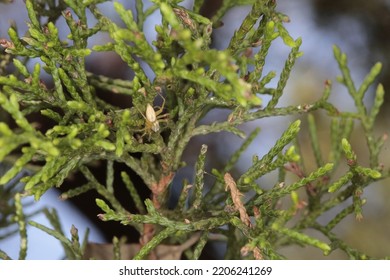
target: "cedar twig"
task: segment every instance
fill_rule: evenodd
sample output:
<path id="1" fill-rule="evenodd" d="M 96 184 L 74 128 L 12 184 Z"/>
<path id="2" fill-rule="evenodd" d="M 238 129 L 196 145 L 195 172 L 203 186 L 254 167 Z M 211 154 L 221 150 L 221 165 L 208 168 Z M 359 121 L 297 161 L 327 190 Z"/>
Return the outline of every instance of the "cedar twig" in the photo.
<path id="1" fill-rule="evenodd" d="M 251 228 L 251 224 L 250 219 L 247 213 L 243 203 L 241 200 L 242 195 L 238 189 L 236 183 L 233 178 L 229 173 L 225 173 L 224 177 L 225 185 L 226 183 L 225 190 L 226 191 L 230 190 L 231 196 L 235 207 L 239 212 L 241 221 L 247 226 Z"/>

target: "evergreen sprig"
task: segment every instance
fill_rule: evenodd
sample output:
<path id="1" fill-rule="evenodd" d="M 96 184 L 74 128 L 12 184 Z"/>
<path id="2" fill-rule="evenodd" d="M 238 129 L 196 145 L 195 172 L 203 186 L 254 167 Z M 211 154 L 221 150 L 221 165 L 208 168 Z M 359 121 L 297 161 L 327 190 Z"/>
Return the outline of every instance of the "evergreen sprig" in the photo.
<path id="1" fill-rule="evenodd" d="M 56 211 L 43 210 L 53 228 L 49 228 L 30 220 L 23 212 L 21 194 L 34 196 L 37 201 L 51 187 L 61 188 L 64 182 L 73 172 L 80 171 L 88 182 L 61 193 L 61 198 L 66 199 L 88 192 L 96 192 L 95 204 L 103 211 L 97 217 L 103 221 L 114 221 L 134 228 L 141 234 L 141 248 L 134 258 L 141 259 L 153 256 L 159 245 L 181 243 L 195 235 L 201 236 L 194 247 L 186 250 L 185 255 L 194 259 L 200 258 L 212 235 L 227 243 L 225 258 L 240 259 L 282 259 L 280 248 L 294 244 L 318 248 L 326 255 L 337 249 L 343 250 L 349 258 L 370 258 L 349 246 L 335 235 L 333 228 L 352 212 L 358 220 L 362 218 L 363 190 L 372 183 L 386 177 L 378 158 L 386 137 L 375 137 L 373 128 L 384 98 L 384 88 L 377 85 L 373 106 L 368 109 L 363 99 L 380 73 L 381 63 L 375 64 L 363 81 L 360 87 L 356 87 L 347 64 L 347 56 L 334 46 L 334 54 L 342 74 L 338 81 L 345 85 L 356 106 L 356 112 L 344 112 L 329 101 L 331 82 L 326 81 L 322 96 L 311 104 L 280 106 L 279 101 L 283 94 L 295 62 L 302 54 L 299 50 L 302 40 L 292 38 L 285 26 L 290 19 L 277 11 L 275 1 L 225 1 L 211 20 L 198 13 L 205 1 L 195 0 L 192 10 L 179 5 L 181 1 L 154 0 L 149 8 L 145 9 L 141 0 L 135 1 L 135 11 L 128 10 L 121 4 L 114 2 L 113 6 L 123 25 L 107 17 L 97 6 L 102 0 L 78 1 L 26 1 L 29 20 L 27 34 L 21 38 L 13 25 L 8 32 L 9 38 L 0 40 L 3 50 L 0 66 L 0 105 L 12 122 L 0 121 L 0 160 L 13 165 L 0 178 L 0 184 L 5 185 L 17 179 L 24 183 L 24 188 L 13 197 L 14 220 L 18 225 L 21 238 L 20 259 L 27 257 L 26 223 L 38 228 L 61 241 L 68 259 L 83 259 L 87 237 L 81 245 L 76 227 L 71 228 L 71 238 L 64 237 Z M 237 176 L 232 175 L 240 157 L 259 133 L 257 128 L 248 136 L 240 125 L 266 117 L 307 115 L 310 139 L 316 166 L 307 168 L 299 144 L 301 120 L 294 120 L 262 158 L 254 157 L 251 167 Z M 245 139 L 242 145 L 221 168 L 211 170 L 216 179 L 212 185 L 206 183 L 208 147 L 203 144 L 194 168 L 194 182 L 184 181 L 177 204 L 171 207 L 169 199 L 176 173 L 186 163 L 183 154 L 193 138 L 224 131 Z M 132 74 L 131 80 L 116 79 L 86 71 L 86 57 L 93 52 L 113 52 L 127 65 Z M 233 6 L 249 4 L 252 8 L 223 51 L 212 47 L 212 33 L 221 23 L 222 16 Z M 117 198 L 115 163 L 122 163 L 141 178 L 151 193 L 151 197 L 143 201 L 131 177 L 125 171 L 120 174 L 138 213 L 131 213 Z M 363 126 L 369 153 L 369 167 L 361 166 L 349 140 L 355 119 Z M 290 52 L 279 75 L 274 71 L 263 73 L 270 47 L 275 40 L 281 40 Z M 326 111 L 331 118 L 329 155 L 322 153 L 314 111 Z M 145 21 L 155 10 L 161 14 L 162 20 L 155 28 L 157 36 L 153 43 L 148 42 L 143 31 Z M 226 120 L 200 124 L 200 120 L 212 110 L 222 108 L 231 112 Z M 131 103 L 117 106 L 100 97 L 99 91 L 111 92 L 116 97 L 131 97 Z M 341 210 L 325 225 L 318 223 L 323 214 L 349 199 L 353 202 Z M 104 33 L 112 39 L 108 44 L 89 47 L 88 40 L 94 35 Z M 100 182 L 90 166 L 98 162 L 106 164 L 106 181 Z M 53 123 L 48 129 L 41 129 L 30 119 L 34 113 Z M 64 19 L 70 31 L 65 40 L 60 36 L 56 21 L 60 16 Z M 259 180 L 275 172 L 279 173 L 272 187 L 261 185 Z M 320 240 L 307 233 L 307 228 L 321 232 L 327 240 Z M 341 164 L 348 170 L 337 178 L 333 177 Z M 114 255 L 120 257 L 120 242 L 115 238 Z M 26 62 L 33 58 L 40 60 L 31 69 Z M 270 101 L 263 105 L 261 95 L 271 95 Z M 21 179 L 17 176 L 25 169 L 33 170 Z M 42 81 L 42 69 L 48 74 L 50 80 Z M 276 87 L 269 86 L 271 80 L 277 77 Z M 10 257 L 0 250 L 0 258 Z M 90 14 L 96 19 L 92 22 L 86 14 Z M 160 106 L 153 106 L 160 100 Z"/>

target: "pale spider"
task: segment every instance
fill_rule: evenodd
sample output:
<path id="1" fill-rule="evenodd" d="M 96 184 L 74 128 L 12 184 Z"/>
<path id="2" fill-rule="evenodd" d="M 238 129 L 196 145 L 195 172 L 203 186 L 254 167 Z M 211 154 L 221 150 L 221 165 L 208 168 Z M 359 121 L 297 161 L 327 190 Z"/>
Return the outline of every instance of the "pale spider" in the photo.
<path id="1" fill-rule="evenodd" d="M 144 131 L 144 132 L 141 137 L 142 139 L 147 133 L 150 139 L 151 134 L 154 132 L 158 132 L 160 129 L 160 122 L 168 122 L 167 116 L 169 116 L 169 113 L 163 114 L 161 115 L 164 109 L 165 103 L 165 98 L 160 94 L 159 94 L 161 97 L 163 101 L 162 105 L 153 107 L 149 103 L 147 104 L 145 114 L 143 114 L 139 109 L 139 111 L 144 118 L 145 120 L 145 127 L 140 131 Z"/>

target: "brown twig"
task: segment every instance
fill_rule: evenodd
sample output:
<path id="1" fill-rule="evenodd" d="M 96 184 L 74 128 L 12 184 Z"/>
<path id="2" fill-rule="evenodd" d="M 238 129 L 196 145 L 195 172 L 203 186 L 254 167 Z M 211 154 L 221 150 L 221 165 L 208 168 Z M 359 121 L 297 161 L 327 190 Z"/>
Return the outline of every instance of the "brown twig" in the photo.
<path id="1" fill-rule="evenodd" d="M 171 172 L 167 175 L 163 175 L 157 183 L 153 183 L 151 187 L 153 204 L 156 209 L 160 209 L 161 208 L 161 204 L 160 199 L 161 197 L 165 192 L 168 186 L 172 180 L 175 173 Z M 143 246 L 149 242 L 153 237 L 155 232 L 155 226 L 152 224 L 144 224 L 143 227 L 143 232 L 140 238 L 140 245 Z M 156 259 L 156 254 L 153 250 L 149 255 L 149 259 Z"/>
<path id="2" fill-rule="evenodd" d="M 248 215 L 244 206 L 243 202 L 241 201 L 241 197 L 243 196 L 238 189 L 236 184 L 234 180 L 230 174 L 225 172 L 224 179 L 226 185 L 225 190 L 226 191 L 230 190 L 231 196 L 235 207 L 239 212 L 241 221 L 246 225 L 249 227 L 251 227 L 250 217 Z"/>

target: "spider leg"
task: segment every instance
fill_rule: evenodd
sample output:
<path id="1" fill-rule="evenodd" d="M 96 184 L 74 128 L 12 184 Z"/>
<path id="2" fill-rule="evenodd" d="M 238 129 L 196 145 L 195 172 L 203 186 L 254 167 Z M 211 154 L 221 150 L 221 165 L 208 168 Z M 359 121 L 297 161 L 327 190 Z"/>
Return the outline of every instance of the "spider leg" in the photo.
<path id="1" fill-rule="evenodd" d="M 160 97 L 162 98 L 163 102 L 161 106 L 158 106 L 154 107 L 158 109 L 157 110 L 156 112 L 155 110 L 156 116 L 160 114 L 161 114 L 164 109 L 165 104 L 166 100 L 159 92 Z"/>
<path id="2" fill-rule="evenodd" d="M 169 120 L 165 118 L 170 115 L 168 114 L 170 113 L 167 113 L 162 115 L 157 115 L 157 120 L 159 120 L 161 122 L 166 122 Z"/>

